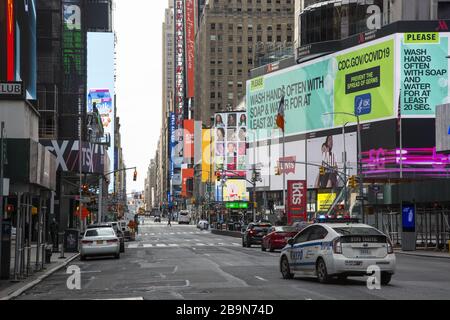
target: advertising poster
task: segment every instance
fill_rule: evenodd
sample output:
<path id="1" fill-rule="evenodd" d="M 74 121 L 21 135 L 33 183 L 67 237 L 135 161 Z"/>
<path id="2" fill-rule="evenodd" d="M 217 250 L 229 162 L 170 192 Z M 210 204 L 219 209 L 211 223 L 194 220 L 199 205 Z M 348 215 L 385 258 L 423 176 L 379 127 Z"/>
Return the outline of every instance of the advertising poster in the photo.
<path id="1" fill-rule="evenodd" d="M 232 179 L 228 179 L 223 189 L 223 198 L 225 202 L 238 201 L 249 201 L 249 194 L 247 191 L 246 185 L 246 181 L 244 180 Z"/>
<path id="2" fill-rule="evenodd" d="M 334 89 L 335 94 L 334 99 L 334 112 L 344 112 L 352 114 L 357 114 L 361 116 L 361 121 L 366 121 L 379 119 L 393 117 L 395 113 L 394 106 L 394 90 L 395 42 L 393 38 L 374 45 L 353 48 L 347 53 L 336 55 L 336 75 Z M 336 126 L 342 125 L 347 121 L 355 122 L 355 118 L 343 115 L 335 115 L 334 124 Z"/>
<path id="3" fill-rule="evenodd" d="M 202 132 L 202 182 L 205 183 L 209 181 L 210 181 L 210 177 L 214 177 L 214 173 L 209 171 L 213 170 L 212 169 L 211 164 L 211 153 L 213 152 L 212 145 L 212 141 L 211 130 L 209 129 L 203 129 Z"/>
<path id="4" fill-rule="evenodd" d="M 321 176 L 319 167 L 315 166 L 309 166 L 307 174 L 308 176 L 307 184 L 309 189 L 330 189 L 344 186 L 342 175 L 337 174 L 336 170 L 343 172 L 344 166 L 344 138 L 342 134 L 339 135 L 329 136 L 307 140 L 307 163 L 325 167 L 325 175 Z M 347 175 L 355 175 L 357 172 L 357 133 L 347 133 L 345 136 L 345 150 L 347 154 Z"/>
<path id="5" fill-rule="evenodd" d="M 288 202 L 287 200 L 288 210 L 287 214 L 288 220 L 288 225 L 289 225 L 296 221 L 307 221 L 307 211 L 306 209 L 307 205 L 307 201 L 306 197 L 307 193 L 307 186 L 306 181 L 302 180 L 295 181 L 291 179 L 288 183 Z"/>
<path id="6" fill-rule="evenodd" d="M 337 194 L 335 193 L 318 193 L 317 198 L 317 204 L 318 212 L 325 213 L 330 209 L 337 196 Z"/>
<path id="7" fill-rule="evenodd" d="M 195 95 L 195 0 L 185 0 L 185 4 L 186 36 L 186 62 L 187 84 L 187 97 L 192 99 Z"/>
<path id="8" fill-rule="evenodd" d="M 183 136 L 184 144 L 184 159 L 186 164 L 191 164 L 194 157 L 194 120 L 184 120 L 184 138 Z"/>
<path id="9" fill-rule="evenodd" d="M 331 68 L 329 59 L 311 64 L 306 64 L 301 67 L 296 66 L 277 73 L 253 79 L 247 82 L 247 99 L 246 103 L 250 130 L 256 133 L 257 140 L 264 140 L 269 137 L 274 138 L 281 136 L 280 130 L 271 131 L 276 125 L 276 118 L 281 98 L 285 96 L 285 135 L 290 135 L 311 130 L 323 129 L 329 127 L 322 116 L 325 113 L 333 111 L 333 83 L 328 74 Z M 256 139 L 250 136 L 250 141 Z"/>
<path id="10" fill-rule="evenodd" d="M 181 194 L 184 198 L 185 197 L 188 195 L 187 182 L 190 179 L 194 177 L 194 169 L 182 169 L 182 190 Z"/>
<path id="11" fill-rule="evenodd" d="M 449 90 L 448 59 L 445 58 L 449 55 L 449 40 L 447 34 L 435 32 L 429 33 L 406 33 L 401 35 L 401 112 L 402 116 L 434 116 L 436 106 L 449 102 Z"/>
<path id="12" fill-rule="evenodd" d="M 215 115 L 214 138 L 214 172 L 225 171 L 228 176 L 234 176 L 245 177 L 246 173 L 246 152 L 247 130 L 247 113 L 238 112 L 234 113 L 220 113 Z"/>

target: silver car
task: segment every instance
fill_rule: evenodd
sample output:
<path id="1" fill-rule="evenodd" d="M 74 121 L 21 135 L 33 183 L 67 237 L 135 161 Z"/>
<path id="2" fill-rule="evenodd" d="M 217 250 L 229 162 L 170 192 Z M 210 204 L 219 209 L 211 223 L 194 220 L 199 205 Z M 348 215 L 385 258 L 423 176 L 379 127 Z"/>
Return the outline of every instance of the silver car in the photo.
<path id="1" fill-rule="evenodd" d="M 81 241 L 81 260 L 85 260 L 89 256 L 113 256 L 117 259 L 121 258 L 120 257 L 120 243 L 119 239 L 116 235 L 115 231 L 111 228 L 94 228 L 86 230 L 86 231 Z"/>

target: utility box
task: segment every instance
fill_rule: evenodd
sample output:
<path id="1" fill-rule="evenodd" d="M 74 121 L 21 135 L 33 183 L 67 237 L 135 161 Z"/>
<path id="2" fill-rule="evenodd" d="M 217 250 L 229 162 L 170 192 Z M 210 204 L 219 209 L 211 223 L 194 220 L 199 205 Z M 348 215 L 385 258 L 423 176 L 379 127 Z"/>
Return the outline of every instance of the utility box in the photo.
<path id="1" fill-rule="evenodd" d="M 3 222 L 2 240 L 1 238 L 2 244 L 2 251 L 0 259 L 1 267 L 1 280 L 8 280 L 10 277 L 11 250 L 11 244 L 12 226 L 11 221 L 5 220 Z"/>
<path id="2" fill-rule="evenodd" d="M 403 202 L 402 205 L 402 251 L 415 251 L 416 249 L 416 208 L 415 204 Z"/>

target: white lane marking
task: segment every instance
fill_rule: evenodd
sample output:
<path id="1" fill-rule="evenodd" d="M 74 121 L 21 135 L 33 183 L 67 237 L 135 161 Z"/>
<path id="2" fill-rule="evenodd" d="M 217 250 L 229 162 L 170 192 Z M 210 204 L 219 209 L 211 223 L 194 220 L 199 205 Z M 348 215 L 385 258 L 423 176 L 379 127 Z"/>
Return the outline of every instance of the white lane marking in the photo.
<path id="1" fill-rule="evenodd" d="M 240 246 L 240 244 L 236 243 L 232 243 L 233 246 Z"/>
<path id="2" fill-rule="evenodd" d="M 217 246 L 213 243 L 208 243 L 208 246 Z"/>
<path id="3" fill-rule="evenodd" d="M 204 254 L 205 256 L 210 257 L 210 254 Z"/>
<path id="4" fill-rule="evenodd" d="M 266 282 L 267 282 L 269 281 L 263 278 L 258 276 L 255 276 L 256 279 Z"/>
<path id="5" fill-rule="evenodd" d="M 149 234 L 153 236 L 156 234 L 154 233 Z"/>
<path id="6" fill-rule="evenodd" d="M 157 247 L 165 247 L 168 245 L 164 244 L 156 244 Z"/>
<path id="7" fill-rule="evenodd" d="M 177 273 L 178 269 L 178 266 L 175 266 L 173 273 L 173 274 Z"/>
<path id="8" fill-rule="evenodd" d="M 169 247 L 179 247 L 179 245 L 177 244 L 169 244 Z"/>
<path id="9" fill-rule="evenodd" d="M 127 247 L 131 249 L 138 248 L 139 244 L 131 244 Z"/>
<path id="10" fill-rule="evenodd" d="M 223 243 L 218 243 L 219 246 L 225 246 L 225 244 Z"/>
<path id="11" fill-rule="evenodd" d="M 198 243 L 195 245 L 200 246 L 206 246 L 206 245 L 202 243 Z"/>
<path id="12" fill-rule="evenodd" d="M 143 247 L 145 248 L 149 248 L 154 246 L 151 244 L 144 244 Z"/>
<path id="13" fill-rule="evenodd" d="M 175 233 L 168 233 L 171 235 L 175 235 Z"/>
<path id="14" fill-rule="evenodd" d="M 146 233 L 145 236 L 148 236 L 148 233 Z"/>
<path id="15" fill-rule="evenodd" d="M 184 239 L 184 241 L 188 242 L 192 241 L 189 239 Z"/>
<path id="16" fill-rule="evenodd" d="M 143 302 L 144 298 L 142 297 L 134 297 L 132 298 L 122 298 L 106 299 L 95 299 L 95 301 L 101 301 L 99 300 L 108 301 L 127 301 L 142 300 Z"/>

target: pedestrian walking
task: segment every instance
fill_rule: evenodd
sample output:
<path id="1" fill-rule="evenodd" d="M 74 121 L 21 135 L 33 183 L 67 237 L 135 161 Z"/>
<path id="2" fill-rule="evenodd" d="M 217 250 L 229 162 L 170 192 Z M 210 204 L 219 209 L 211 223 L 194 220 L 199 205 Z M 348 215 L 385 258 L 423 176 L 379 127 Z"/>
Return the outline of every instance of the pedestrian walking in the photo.
<path id="1" fill-rule="evenodd" d="M 170 226 L 172 226 L 171 223 L 171 214 L 169 214 L 168 217 L 168 226 L 172 227 Z"/>

